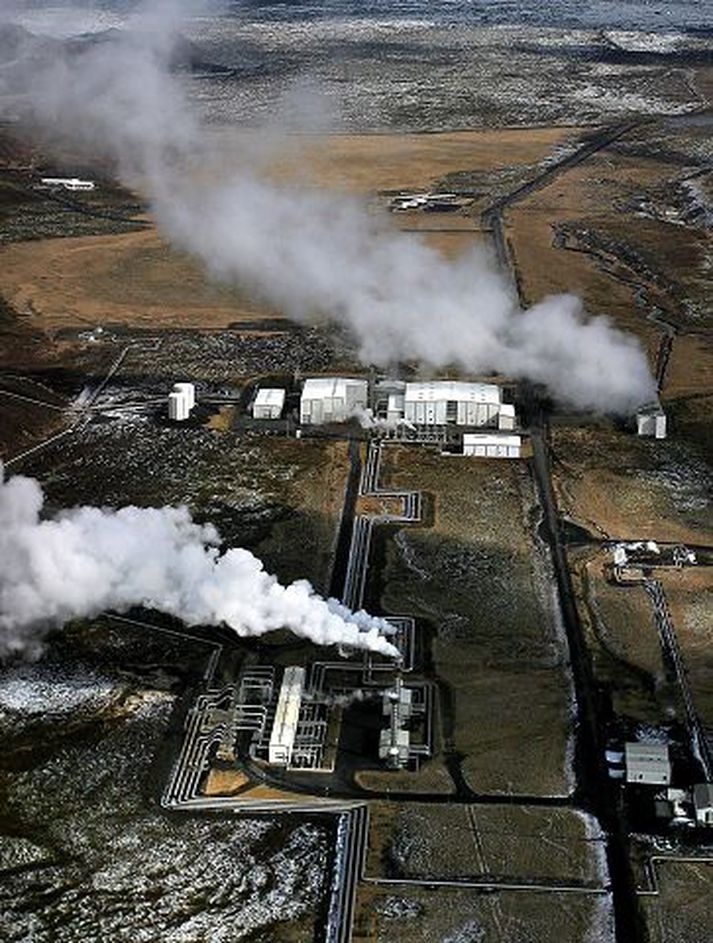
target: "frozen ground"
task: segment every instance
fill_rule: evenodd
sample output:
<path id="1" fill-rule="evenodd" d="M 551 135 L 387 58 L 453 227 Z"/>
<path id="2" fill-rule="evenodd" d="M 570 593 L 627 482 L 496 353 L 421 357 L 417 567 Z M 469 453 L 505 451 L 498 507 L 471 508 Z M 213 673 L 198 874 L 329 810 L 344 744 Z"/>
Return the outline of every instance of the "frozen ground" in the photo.
<path id="1" fill-rule="evenodd" d="M 225 16 L 196 16 L 182 27 L 208 60 L 233 70 L 232 76 L 207 76 L 192 83 L 193 94 L 207 115 L 216 122 L 255 122 L 276 111 L 297 128 L 316 123 L 365 130 L 404 128 L 421 129 L 598 121 L 634 114 L 673 114 L 699 107 L 704 103 L 689 74 L 690 67 L 711 64 L 710 12 L 706 3 L 687 2 L 667 3 L 604 2 L 582 5 L 571 0 L 534 4 L 518 2 L 386 2 L 363 4 L 333 0 L 322 4 L 233 4 Z M 121 25 L 125 3 L 104 3 L 100 13 L 52 8 L 25 10 L 20 22 L 32 30 L 64 35 Z M 304 95 L 306 84 L 318 95 Z"/>
<path id="2" fill-rule="evenodd" d="M 0 939 L 9 943 L 75 943 L 103 939 L 191 943 L 266 939 L 312 940 L 314 912 L 328 883 L 329 836 L 325 828 L 311 822 L 172 817 L 160 812 L 150 795 L 152 764 L 173 707 L 173 696 L 163 691 L 135 690 L 131 711 L 97 725 L 93 732 L 72 735 L 56 725 L 29 750 L 12 752 L 3 742 L 0 770 L 3 810 L 0 820 Z M 17 716 L 36 713 L 36 698 L 45 696 L 49 705 L 67 711 L 69 724 L 73 706 L 88 715 L 90 703 L 106 696 L 106 682 L 89 671 L 82 677 L 78 668 L 50 674 L 41 666 L 27 667 L 5 679 L 0 695 Z M 30 692 L 33 671 L 38 680 Z"/>

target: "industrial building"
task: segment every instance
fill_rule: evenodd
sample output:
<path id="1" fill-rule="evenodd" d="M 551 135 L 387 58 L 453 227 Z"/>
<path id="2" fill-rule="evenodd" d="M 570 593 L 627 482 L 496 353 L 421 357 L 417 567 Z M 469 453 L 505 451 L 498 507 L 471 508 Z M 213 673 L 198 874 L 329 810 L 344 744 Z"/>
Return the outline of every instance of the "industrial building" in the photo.
<path id="1" fill-rule="evenodd" d="M 503 458 L 516 459 L 521 457 L 522 451 L 522 440 L 520 435 L 503 435 L 495 433 L 490 434 L 484 433 L 464 433 L 463 438 L 463 455 L 468 456 L 473 456 L 489 458 Z"/>
<path id="2" fill-rule="evenodd" d="M 285 668 L 269 742 L 268 753 L 269 764 L 287 767 L 290 762 L 296 736 L 305 679 L 305 669 L 298 666 L 290 666 Z"/>
<path id="3" fill-rule="evenodd" d="M 334 422 L 345 422 L 361 410 L 366 409 L 368 402 L 368 382 L 362 379 L 335 377 L 317 377 L 305 379 L 300 404 L 300 422 L 305 425 L 316 425 Z"/>
<path id="4" fill-rule="evenodd" d="M 453 424 L 463 426 L 487 426 L 496 425 L 503 405 L 501 388 L 495 384 L 473 383 L 458 381 L 427 381 L 407 383 L 405 387 L 404 400 L 404 420 L 415 425 L 440 425 Z"/>
<path id="5" fill-rule="evenodd" d="M 671 766 L 668 746 L 660 744 L 649 743 L 627 742 L 625 746 L 626 783 L 639 783 L 649 785 L 669 785 L 671 781 Z"/>
<path id="6" fill-rule="evenodd" d="M 637 434 L 642 437 L 653 437 L 657 439 L 665 439 L 667 435 L 667 420 L 666 415 L 659 402 L 655 402 L 639 410 L 636 415 L 637 427 Z"/>
<path id="7" fill-rule="evenodd" d="M 280 419 L 284 408 L 286 393 L 285 389 L 277 388 L 261 388 L 258 391 L 252 406 L 252 415 L 254 419 L 271 420 L 276 420 Z"/>
<path id="8" fill-rule="evenodd" d="M 54 178 L 49 177 L 45 178 L 41 178 L 41 182 L 42 186 L 52 188 L 59 188 L 71 191 L 91 191 L 95 189 L 95 185 L 93 181 L 83 180 L 76 178 Z"/>
<path id="9" fill-rule="evenodd" d="M 169 393 L 167 402 L 169 419 L 173 421 L 184 421 L 189 418 L 191 411 L 195 405 L 195 388 L 194 384 L 185 382 L 174 383 L 173 390 Z"/>

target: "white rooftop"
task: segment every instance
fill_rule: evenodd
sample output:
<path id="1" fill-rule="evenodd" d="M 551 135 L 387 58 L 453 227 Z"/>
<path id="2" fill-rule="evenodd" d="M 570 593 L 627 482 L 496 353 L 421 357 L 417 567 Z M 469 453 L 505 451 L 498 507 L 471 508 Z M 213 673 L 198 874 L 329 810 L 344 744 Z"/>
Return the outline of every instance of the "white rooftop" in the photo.
<path id="1" fill-rule="evenodd" d="M 305 379 L 303 386 L 302 396 L 306 399 L 339 398 L 345 398 L 347 386 L 359 386 L 366 385 L 367 380 L 356 378 L 332 377 L 315 377 Z"/>
<path id="2" fill-rule="evenodd" d="M 502 397 L 501 388 L 494 384 L 472 383 L 461 381 L 443 380 L 445 381 L 433 381 L 415 382 L 406 384 L 405 398 L 407 402 L 422 401 L 426 402 L 451 401 L 500 404 Z"/>
<path id="3" fill-rule="evenodd" d="M 627 760 L 648 760 L 652 762 L 669 762 L 669 749 L 667 745 L 663 744 L 639 742 L 627 742 L 625 745 L 625 751 Z"/>
<path id="4" fill-rule="evenodd" d="M 286 391 L 281 388 L 260 388 L 255 399 L 255 405 L 260 406 L 283 406 L 285 399 Z"/>
<path id="5" fill-rule="evenodd" d="M 502 435 L 494 433 L 464 433 L 463 438 L 464 445 L 468 444 L 473 445 L 481 444 L 488 445 L 492 444 L 513 447 L 520 447 L 522 443 L 521 436 L 517 435 Z"/>
<path id="6" fill-rule="evenodd" d="M 270 748 L 284 747 L 290 752 L 294 742 L 301 705 L 302 691 L 306 672 L 304 668 L 297 666 L 290 666 L 285 668 L 281 687 L 278 699 L 270 741 Z"/>

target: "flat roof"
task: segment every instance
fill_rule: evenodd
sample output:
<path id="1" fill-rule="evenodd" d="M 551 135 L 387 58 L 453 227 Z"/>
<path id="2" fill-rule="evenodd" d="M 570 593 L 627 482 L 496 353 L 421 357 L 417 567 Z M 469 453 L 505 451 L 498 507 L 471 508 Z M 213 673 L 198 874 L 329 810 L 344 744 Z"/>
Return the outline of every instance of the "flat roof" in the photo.
<path id="1" fill-rule="evenodd" d="M 664 744 L 637 742 L 627 742 L 625 745 L 625 752 L 627 760 L 648 760 L 652 762 L 669 763 L 669 749 L 668 745 Z"/>
<path id="2" fill-rule="evenodd" d="M 463 436 L 463 445 L 496 445 L 512 447 L 520 447 L 522 443 L 522 439 L 520 435 L 500 435 L 493 433 L 465 433 Z"/>
<path id="3" fill-rule="evenodd" d="M 302 396 L 308 399 L 333 398 L 344 398 L 347 386 L 367 386 L 367 379 L 359 378 L 331 377 L 314 377 L 305 379 L 302 392 Z"/>
<path id="4" fill-rule="evenodd" d="M 270 746 L 284 746 L 290 751 L 295 737 L 302 697 L 302 691 L 305 675 L 305 669 L 298 666 L 290 666 L 285 668 L 270 739 Z"/>
<path id="5" fill-rule="evenodd" d="M 407 402 L 421 401 L 425 402 L 452 401 L 501 404 L 502 394 L 501 388 L 495 384 L 473 383 L 462 381 L 443 380 L 439 381 L 411 382 L 406 384 L 405 398 Z"/>
<path id="6" fill-rule="evenodd" d="M 285 399 L 286 391 L 281 388 L 260 388 L 254 401 L 254 405 L 261 406 L 283 406 Z"/>
<path id="7" fill-rule="evenodd" d="M 700 783 L 693 786 L 693 797 L 694 805 L 698 810 L 703 809 L 713 808 L 713 783 Z"/>

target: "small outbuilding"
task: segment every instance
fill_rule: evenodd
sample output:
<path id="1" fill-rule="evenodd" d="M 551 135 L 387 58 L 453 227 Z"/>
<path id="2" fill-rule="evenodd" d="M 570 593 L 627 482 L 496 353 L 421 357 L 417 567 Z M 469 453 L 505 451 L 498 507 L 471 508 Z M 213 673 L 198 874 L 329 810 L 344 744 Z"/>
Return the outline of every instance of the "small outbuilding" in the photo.
<path id="1" fill-rule="evenodd" d="M 314 425 L 345 422 L 362 410 L 366 409 L 368 402 L 368 382 L 363 379 L 338 377 L 318 377 L 305 379 L 300 404 L 300 420 L 303 425 Z"/>
<path id="2" fill-rule="evenodd" d="M 627 742 L 625 748 L 626 782 L 631 784 L 638 783 L 649 785 L 669 785 L 671 781 L 671 766 L 668 746 L 664 744 L 632 742 Z"/>
<path id="3" fill-rule="evenodd" d="M 656 402 L 640 409 L 637 413 L 636 419 L 637 423 L 637 434 L 641 437 L 653 437 L 657 439 L 665 439 L 667 435 L 667 418 L 665 413 L 661 407 L 660 403 Z"/>
<path id="4" fill-rule="evenodd" d="M 254 419 L 272 420 L 276 420 L 280 419 L 284 408 L 286 393 L 285 389 L 277 388 L 260 388 L 252 404 L 252 415 Z"/>
<path id="5" fill-rule="evenodd" d="M 700 783 L 693 786 L 693 804 L 695 816 L 697 824 L 706 827 L 713 827 L 713 783 Z"/>
<path id="6" fill-rule="evenodd" d="M 173 390 L 168 396 L 168 416 L 171 421 L 184 421 L 189 418 L 190 410 L 189 403 L 184 394 Z"/>
<path id="7" fill-rule="evenodd" d="M 173 387 L 173 391 L 183 395 L 187 402 L 189 411 L 194 407 L 196 402 L 195 385 L 190 382 L 176 382 Z"/>
<path id="8" fill-rule="evenodd" d="M 502 435 L 495 433 L 490 434 L 484 433 L 465 433 L 463 437 L 463 455 L 487 458 L 503 458 L 516 459 L 521 457 L 522 451 L 522 441 L 520 435 Z"/>

